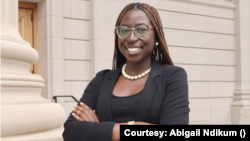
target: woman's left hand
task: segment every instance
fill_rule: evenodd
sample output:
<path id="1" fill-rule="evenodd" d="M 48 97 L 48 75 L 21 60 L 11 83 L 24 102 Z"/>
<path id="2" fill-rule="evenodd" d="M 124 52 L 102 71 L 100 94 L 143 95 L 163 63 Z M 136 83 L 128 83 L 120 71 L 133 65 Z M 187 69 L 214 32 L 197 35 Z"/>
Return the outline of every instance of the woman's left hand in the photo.
<path id="1" fill-rule="evenodd" d="M 77 106 L 74 106 L 72 115 L 79 121 L 84 121 L 97 122 L 99 123 L 99 119 L 98 117 L 91 108 L 90 108 L 85 104 L 81 102 L 80 105 L 82 106 L 75 105 Z"/>

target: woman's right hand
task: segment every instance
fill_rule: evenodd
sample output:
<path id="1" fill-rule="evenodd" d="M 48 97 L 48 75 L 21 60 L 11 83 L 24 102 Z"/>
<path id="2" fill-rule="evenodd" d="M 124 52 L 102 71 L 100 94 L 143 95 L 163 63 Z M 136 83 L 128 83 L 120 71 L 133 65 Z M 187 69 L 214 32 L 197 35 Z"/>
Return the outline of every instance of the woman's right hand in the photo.
<path id="1" fill-rule="evenodd" d="M 74 105 L 73 112 L 75 113 L 72 113 L 73 117 L 74 117 L 79 121 L 84 121 L 97 122 L 99 123 L 100 122 L 98 117 L 92 109 L 90 108 L 85 104 L 81 102 L 80 104 L 81 106 L 76 105 L 75 107 Z"/>

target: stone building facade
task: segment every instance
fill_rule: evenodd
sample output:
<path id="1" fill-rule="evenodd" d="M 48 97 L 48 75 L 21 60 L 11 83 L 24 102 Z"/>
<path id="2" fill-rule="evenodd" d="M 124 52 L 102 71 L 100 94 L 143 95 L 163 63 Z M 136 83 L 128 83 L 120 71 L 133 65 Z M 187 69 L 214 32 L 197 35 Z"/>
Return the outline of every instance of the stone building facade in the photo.
<path id="1" fill-rule="evenodd" d="M 60 95 L 72 95 L 79 99 L 82 95 L 85 88 L 98 71 L 112 68 L 112 60 L 114 48 L 114 30 L 115 22 L 122 8 L 129 3 L 134 2 L 140 2 L 147 3 L 156 8 L 159 13 L 163 23 L 164 32 L 168 46 L 174 65 L 179 66 L 185 69 L 188 76 L 190 111 L 190 124 L 250 124 L 250 13 L 250 0 L 136 0 L 30 0 L 19 0 L 33 3 L 37 5 L 37 39 L 38 48 L 36 49 L 39 55 L 37 74 L 41 76 L 44 80 L 44 86 L 41 92 L 42 97 L 49 100 L 54 104 L 53 96 Z M 3 15 L 6 11 L 10 11 L 10 14 L 5 15 L 6 19 L 12 17 L 18 19 L 18 0 L 6 0 L 1 0 L 2 4 L 1 15 L 1 24 L 3 23 Z M 58 102 L 64 109 L 67 117 L 71 111 L 76 102 L 69 98 L 58 98 Z M 4 10 L 3 3 L 9 3 L 15 3 Z M 18 30 L 16 25 L 14 25 L 10 22 L 4 24 L 9 24 L 14 30 Z M 2 69 L 1 77 L 2 79 L 5 65 L 2 61 Z M 1 26 L 1 37 L 5 28 Z M 30 62 L 35 63 L 37 58 L 33 58 Z M 4 53 L 2 55 L 2 60 L 4 59 Z M 2 106 L 3 108 L 3 102 L 1 98 Z M 2 38 L 1 41 L 7 40 Z M 1 49 L 2 53 L 4 44 Z"/>

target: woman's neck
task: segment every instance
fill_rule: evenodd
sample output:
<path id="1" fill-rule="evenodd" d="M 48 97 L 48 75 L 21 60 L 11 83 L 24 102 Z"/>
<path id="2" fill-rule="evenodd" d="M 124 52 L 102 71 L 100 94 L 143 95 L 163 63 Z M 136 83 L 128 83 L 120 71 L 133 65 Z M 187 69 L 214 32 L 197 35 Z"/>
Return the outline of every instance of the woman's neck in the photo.
<path id="1" fill-rule="evenodd" d="M 152 63 L 152 59 L 150 58 L 148 59 L 146 59 L 140 62 L 136 62 L 138 63 L 128 61 L 126 62 L 126 66 L 125 71 L 128 75 L 132 75 L 132 76 L 140 74 L 144 72 L 150 68 Z"/>

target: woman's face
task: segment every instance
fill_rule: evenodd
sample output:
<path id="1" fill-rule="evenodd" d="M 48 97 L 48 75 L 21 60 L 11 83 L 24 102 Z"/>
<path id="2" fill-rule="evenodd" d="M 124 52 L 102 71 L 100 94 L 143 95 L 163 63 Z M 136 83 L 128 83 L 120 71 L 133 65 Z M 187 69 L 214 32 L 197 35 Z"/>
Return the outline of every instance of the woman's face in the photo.
<path id="1" fill-rule="evenodd" d="M 120 52 L 124 55 L 127 60 L 127 61 L 137 63 L 142 62 L 140 61 L 151 59 L 152 52 L 156 41 L 155 40 L 155 35 L 154 28 L 149 28 L 147 36 L 138 38 L 136 34 L 135 35 L 134 29 L 132 29 L 128 37 L 124 39 L 118 37 L 118 44 Z M 127 12 L 124 16 L 121 21 L 120 26 L 127 26 L 130 28 L 134 28 L 140 25 L 147 25 L 152 27 L 152 26 L 151 22 L 147 16 L 142 10 L 136 9 L 132 9 Z"/>

